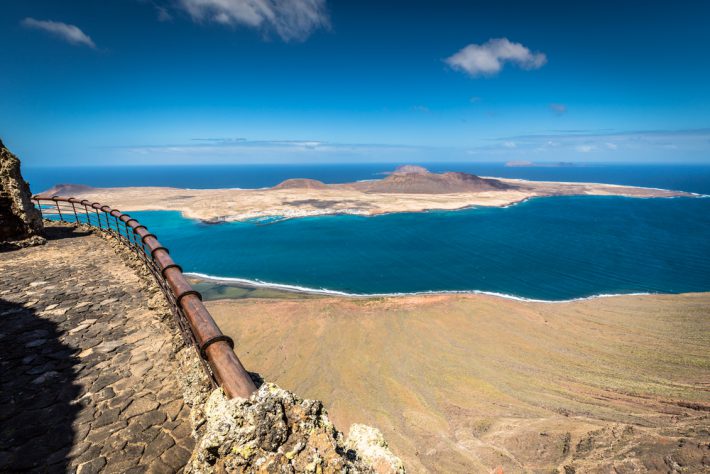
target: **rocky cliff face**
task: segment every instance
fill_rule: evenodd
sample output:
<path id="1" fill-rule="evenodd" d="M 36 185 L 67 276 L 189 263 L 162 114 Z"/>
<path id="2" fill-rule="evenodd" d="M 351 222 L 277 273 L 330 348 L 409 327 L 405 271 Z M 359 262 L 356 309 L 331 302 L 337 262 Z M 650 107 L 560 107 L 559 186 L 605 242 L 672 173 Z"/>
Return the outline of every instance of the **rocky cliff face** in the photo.
<path id="1" fill-rule="evenodd" d="M 0 243 L 2 247 L 18 247 L 41 244 L 45 242 L 41 235 L 43 227 L 40 213 L 31 202 L 31 194 L 28 183 L 22 178 L 19 159 L 6 148 L 0 140 Z"/>
<path id="2" fill-rule="evenodd" d="M 226 399 L 220 390 L 214 390 L 204 406 L 204 425 L 195 429 L 202 435 L 184 472 L 195 474 L 206 474 L 230 472 L 267 473 L 325 473 L 330 472 L 353 473 L 405 474 L 401 460 L 392 454 L 379 431 L 363 425 L 353 425 L 348 439 L 344 439 L 331 423 L 321 402 L 316 400 L 303 400 L 273 384 L 265 383 L 248 399 Z"/>

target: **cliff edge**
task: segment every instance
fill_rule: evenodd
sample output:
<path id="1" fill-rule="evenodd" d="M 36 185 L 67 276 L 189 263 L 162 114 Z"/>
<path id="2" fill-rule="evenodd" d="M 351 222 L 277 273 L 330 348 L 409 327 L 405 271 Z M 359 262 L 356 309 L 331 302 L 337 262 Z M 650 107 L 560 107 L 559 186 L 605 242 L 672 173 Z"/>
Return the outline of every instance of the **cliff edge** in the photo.
<path id="1" fill-rule="evenodd" d="M 10 152 L 0 140 L 0 246 L 14 248 L 43 244 L 46 240 L 41 236 L 43 229 L 41 214 L 34 206 L 31 200 L 31 193 L 28 183 L 23 179 L 20 169 L 20 161 L 14 154 Z"/>
<path id="2" fill-rule="evenodd" d="M 274 384 L 265 383 L 248 399 L 237 398 L 228 400 L 220 390 L 213 391 L 204 405 L 203 425 L 195 429 L 202 434 L 184 472 L 195 474 L 209 474 L 223 472 L 294 473 L 345 472 L 354 473 L 403 474 L 405 470 L 400 459 L 392 454 L 378 429 L 354 423 L 346 440 L 331 422 L 321 401 L 315 400 L 304 400 Z"/>

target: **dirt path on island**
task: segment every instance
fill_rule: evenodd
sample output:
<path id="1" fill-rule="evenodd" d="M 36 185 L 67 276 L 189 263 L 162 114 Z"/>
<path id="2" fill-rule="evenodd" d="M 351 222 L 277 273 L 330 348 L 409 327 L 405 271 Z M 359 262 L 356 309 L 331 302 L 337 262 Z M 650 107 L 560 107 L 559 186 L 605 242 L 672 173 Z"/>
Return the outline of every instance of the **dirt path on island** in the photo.
<path id="1" fill-rule="evenodd" d="M 284 387 L 308 397 L 323 400 L 335 424 L 346 431 L 353 421 L 378 426 L 412 472 L 487 472 L 500 465 L 507 472 L 548 472 L 559 468 L 562 472 L 659 471 L 701 472 L 710 470 L 710 435 L 708 431 L 710 402 L 710 293 L 681 295 L 628 296 L 555 304 L 521 302 L 480 295 L 453 295 L 363 299 L 327 298 L 303 300 L 248 299 L 208 302 L 208 307 L 224 331 L 234 337 L 240 356 L 247 367 Z"/>

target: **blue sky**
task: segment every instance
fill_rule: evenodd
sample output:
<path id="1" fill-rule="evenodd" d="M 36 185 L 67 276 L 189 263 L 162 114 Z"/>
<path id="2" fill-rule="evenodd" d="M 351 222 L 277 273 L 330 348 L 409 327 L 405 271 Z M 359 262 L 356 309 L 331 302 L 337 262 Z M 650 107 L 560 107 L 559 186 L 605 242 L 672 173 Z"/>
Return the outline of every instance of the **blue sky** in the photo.
<path id="1" fill-rule="evenodd" d="M 0 20 L 0 44 L 4 53 L 0 85 L 0 137 L 29 165 L 318 162 L 537 161 L 632 162 L 710 162 L 710 2 L 549 2 L 254 0 L 6 0 Z"/>

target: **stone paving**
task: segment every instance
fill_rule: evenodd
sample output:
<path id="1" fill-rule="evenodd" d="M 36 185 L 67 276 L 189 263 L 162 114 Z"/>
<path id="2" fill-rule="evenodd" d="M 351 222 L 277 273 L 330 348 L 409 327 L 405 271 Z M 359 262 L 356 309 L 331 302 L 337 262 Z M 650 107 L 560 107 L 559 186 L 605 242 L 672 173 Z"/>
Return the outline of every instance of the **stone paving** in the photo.
<path id="1" fill-rule="evenodd" d="M 184 404 L 173 351 L 173 334 L 160 320 L 159 295 L 125 264 L 105 240 L 82 231 L 57 225 L 47 227 L 48 243 L 44 246 L 0 253 L 0 462 L 0 472 L 32 471 L 94 473 L 179 472 L 187 462 L 194 447 L 188 406 Z"/>

